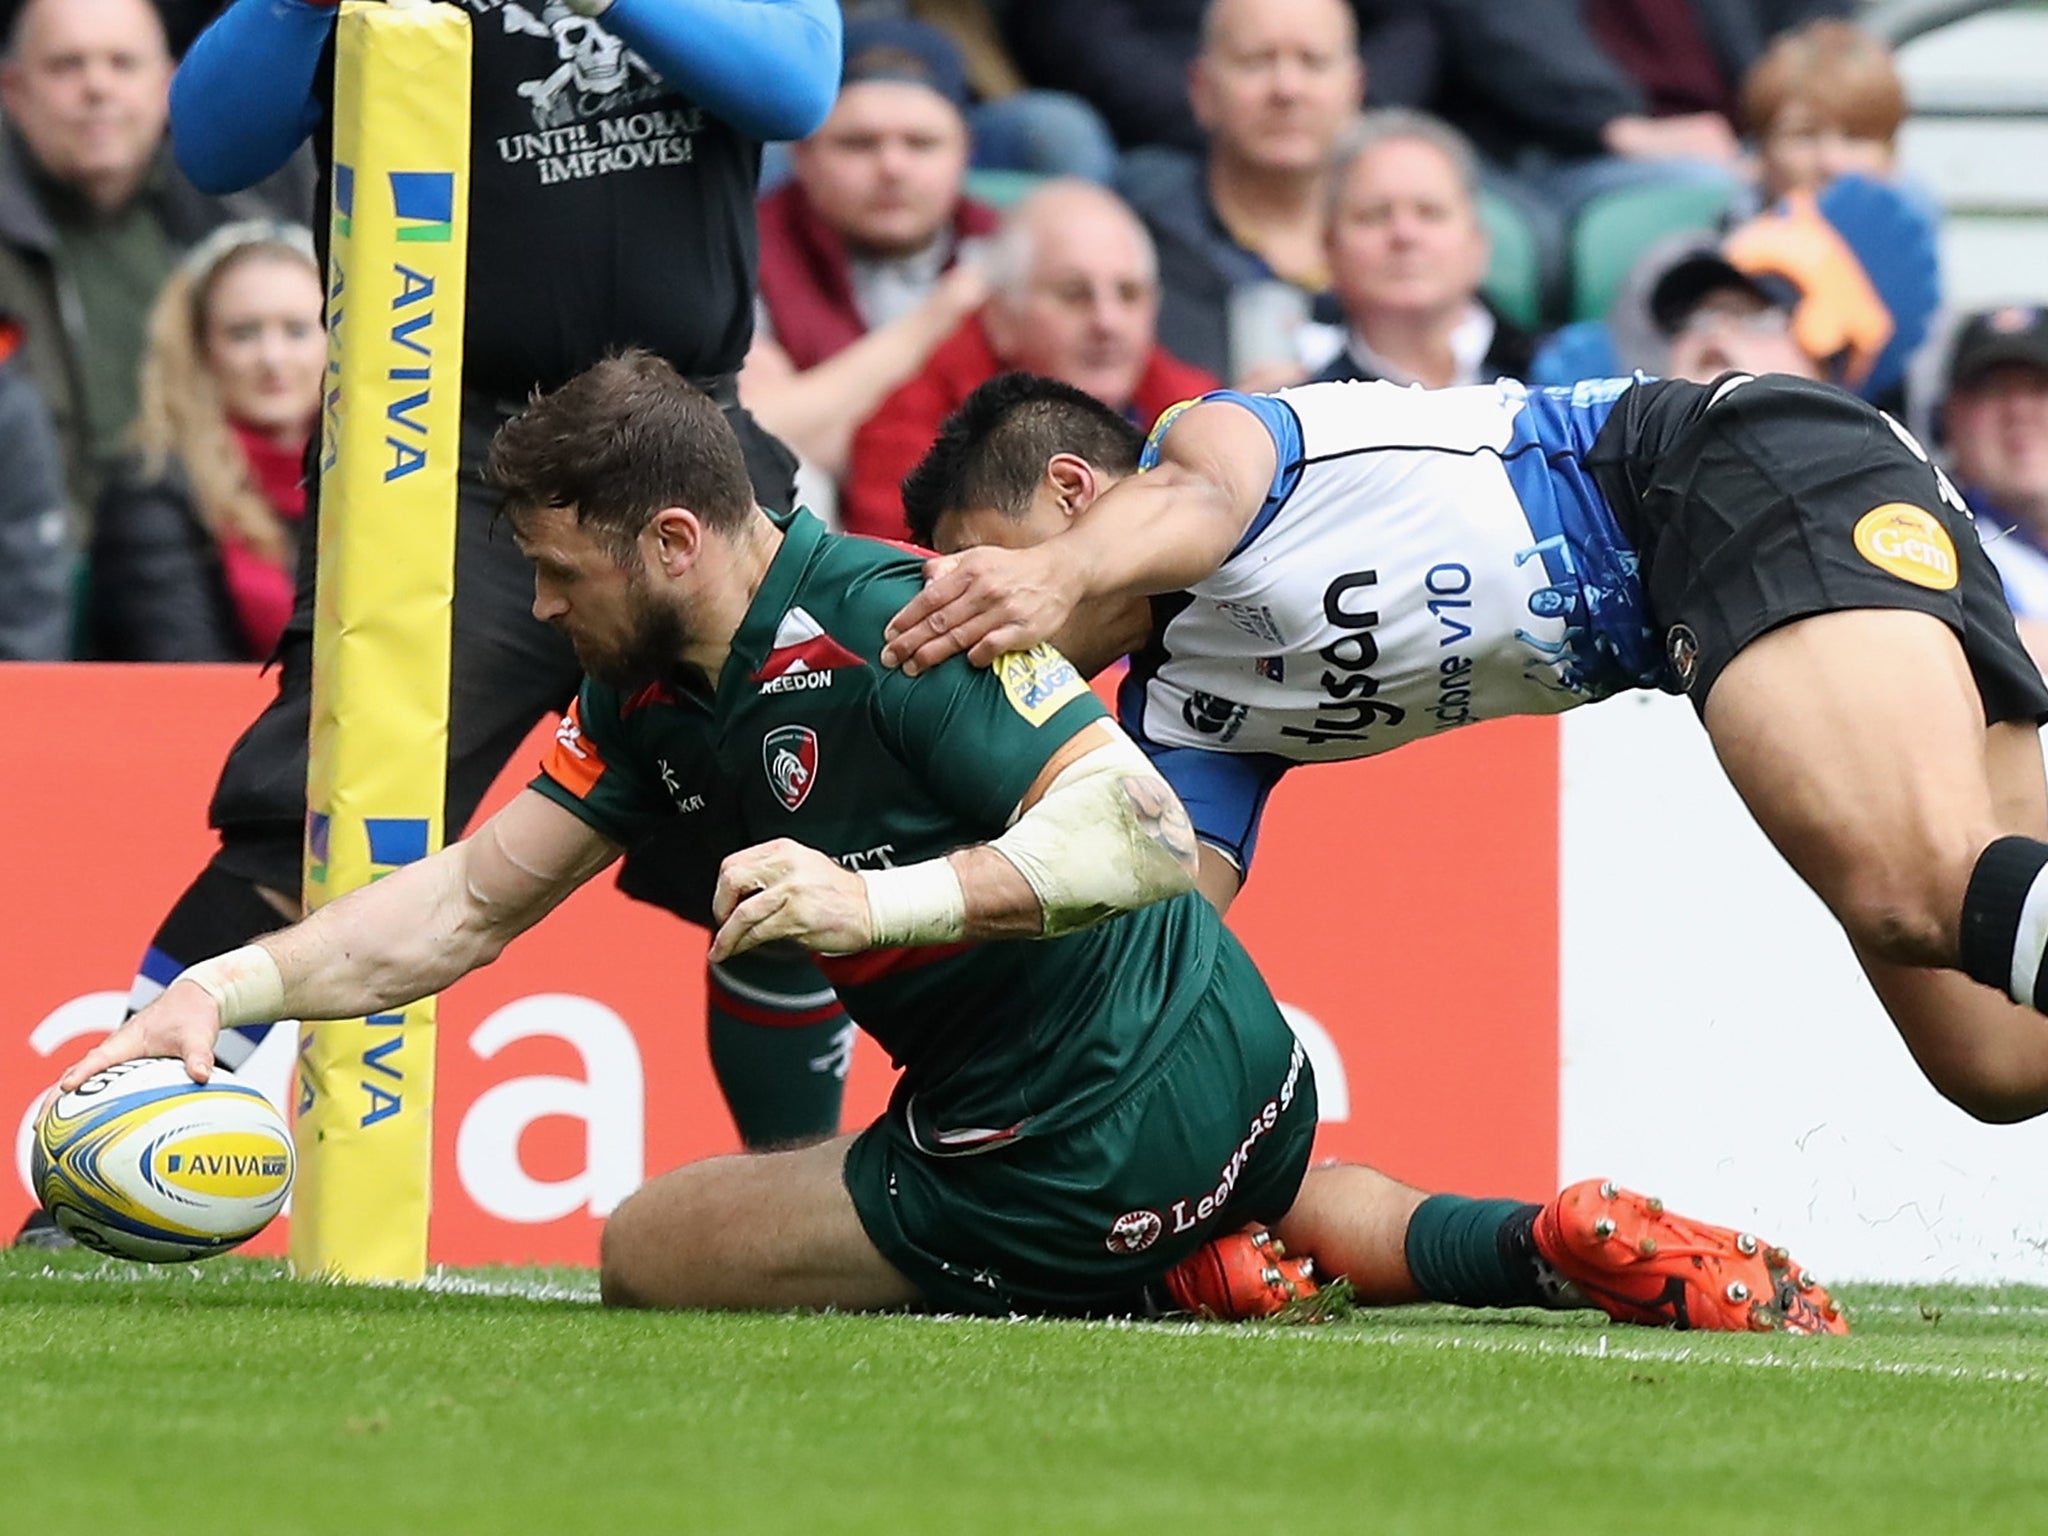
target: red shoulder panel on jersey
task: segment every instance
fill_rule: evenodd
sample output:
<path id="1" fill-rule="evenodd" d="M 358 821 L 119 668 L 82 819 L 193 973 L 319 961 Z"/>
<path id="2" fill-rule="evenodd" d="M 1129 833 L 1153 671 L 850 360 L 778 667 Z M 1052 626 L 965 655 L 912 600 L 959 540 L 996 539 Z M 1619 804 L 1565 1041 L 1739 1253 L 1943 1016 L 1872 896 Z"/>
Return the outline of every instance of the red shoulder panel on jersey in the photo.
<path id="1" fill-rule="evenodd" d="M 542 764 L 542 772 L 580 799 L 587 799 L 607 767 L 595 745 L 584 734 L 580 717 L 580 700 L 574 700 L 558 725 L 551 747 Z"/>

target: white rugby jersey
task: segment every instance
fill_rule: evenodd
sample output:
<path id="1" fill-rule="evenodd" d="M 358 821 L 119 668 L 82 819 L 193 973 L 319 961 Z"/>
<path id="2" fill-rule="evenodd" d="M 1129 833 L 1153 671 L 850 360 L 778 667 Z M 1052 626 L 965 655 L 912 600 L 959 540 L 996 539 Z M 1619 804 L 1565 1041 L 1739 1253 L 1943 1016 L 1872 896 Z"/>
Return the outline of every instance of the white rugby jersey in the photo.
<path id="1" fill-rule="evenodd" d="M 1212 577 L 1154 609 L 1166 619 L 1122 686 L 1122 721 L 1165 768 L 1192 751 L 1204 757 L 1171 774 L 1205 838 L 1245 858 L 1265 791 L 1290 764 L 1362 757 L 1483 719 L 1551 711 L 1665 678 L 1664 654 L 1646 626 L 1635 556 L 1585 467 L 1585 456 L 1630 379 L 1542 391 L 1511 382 L 1430 392 L 1378 382 L 1313 384 L 1267 396 L 1217 393 L 1256 414 L 1275 440 L 1280 465 L 1270 495 L 1238 546 Z M 1172 412 L 1156 426 L 1143 463 L 1155 462 Z M 1207 827 L 1200 805 L 1221 800 Z"/>

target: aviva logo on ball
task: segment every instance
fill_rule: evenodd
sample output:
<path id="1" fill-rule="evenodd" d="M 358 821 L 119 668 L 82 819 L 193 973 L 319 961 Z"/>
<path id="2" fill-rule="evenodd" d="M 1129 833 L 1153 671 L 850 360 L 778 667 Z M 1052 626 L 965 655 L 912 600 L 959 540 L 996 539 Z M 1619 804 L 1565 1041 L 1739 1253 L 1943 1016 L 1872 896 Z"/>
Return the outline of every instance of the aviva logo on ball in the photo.
<path id="1" fill-rule="evenodd" d="M 245 1132 L 201 1133 L 170 1138 L 154 1147 L 145 1165 L 146 1175 L 156 1186 L 203 1197 L 227 1196 L 242 1199 L 259 1199 L 279 1193 L 289 1182 L 292 1170 L 291 1160 L 270 1137 Z"/>

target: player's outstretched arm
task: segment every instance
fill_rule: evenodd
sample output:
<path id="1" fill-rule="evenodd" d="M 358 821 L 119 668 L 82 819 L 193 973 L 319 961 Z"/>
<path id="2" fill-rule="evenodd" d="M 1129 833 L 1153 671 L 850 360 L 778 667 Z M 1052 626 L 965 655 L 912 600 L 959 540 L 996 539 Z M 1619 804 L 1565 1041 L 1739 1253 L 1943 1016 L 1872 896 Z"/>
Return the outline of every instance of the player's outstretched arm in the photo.
<path id="1" fill-rule="evenodd" d="M 1085 727 L 1055 753 L 1035 779 L 1008 831 L 993 841 L 902 868 L 849 872 L 816 851 L 784 838 L 731 855 L 721 868 L 712 914 L 719 925 L 709 956 L 715 963 L 775 939 L 793 940 L 819 953 L 842 954 L 866 949 L 993 939 L 1057 936 L 1193 889 L 1199 864 L 1194 832 L 1177 796 L 1120 728 L 1103 719 Z"/>
<path id="2" fill-rule="evenodd" d="M 175 1055 L 203 1082 L 211 1072 L 214 1041 L 222 1027 L 286 1019 L 352 1018 L 396 1007 L 438 990 L 495 958 L 503 947 L 616 858 L 620 850 L 568 811 L 536 792 L 526 791 L 464 841 L 334 901 L 296 925 L 188 969 L 163 993 L 65 1073 L 59 1085 L 67 1091 L 106 1066 L 143 1055 Z"/>
<path id="3" fill-rule="evenodd" d="M 1277 472 L 1277 450 L 1265 425 L 1245 407 L 1225 400 L 1198 404 L 1172 420 L 1152 469 L 1117 481 L 1074 517 L 1067 530 L 1031 549 L 972 549 L 930 562 L 925 587 L 887 626 L 882 661 L 914 674 L 961 652 L 985 667 L 1003 653 L 1058 638 L 1082 606 L 1182 590 L 1212 575 L 1229 557 L 1262 507 Z"/>

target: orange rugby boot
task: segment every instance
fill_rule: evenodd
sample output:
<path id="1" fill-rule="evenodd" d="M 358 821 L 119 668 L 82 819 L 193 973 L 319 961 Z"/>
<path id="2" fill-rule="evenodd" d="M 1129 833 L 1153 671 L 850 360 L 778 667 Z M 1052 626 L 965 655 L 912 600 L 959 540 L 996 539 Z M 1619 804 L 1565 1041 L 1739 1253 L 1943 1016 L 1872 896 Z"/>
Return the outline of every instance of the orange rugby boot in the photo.
<path id="1" fill-rule="evenodd" d="M 1623 1189 L 1610 1181 L 1588 1180 L 1567 1187 L 1535 1217 L 1534 1236 L 1538 1252 L 1587 1299 L 1616 1321 L 1686 1330 L 1846 1334 L 1849 1326 L 1841 1307 L 1781 1248 L 1763 1244 L 1753 1235 L 1692 1220 L 1666 1211 L 1662 1201 Z"/>
<path id="2" fill-rule="evenodd" d="M 1312 1257 L 1289 1258 L 1279 1240 L 1265 1226 L 1253 1224 L 1238 1232 L 1211 1239 L 1162 1277 L 1164 1288 L 1178 1309 L 1216 1320 L 1235 1321 L 1269 1318 L 1318 1293 Z"/>

